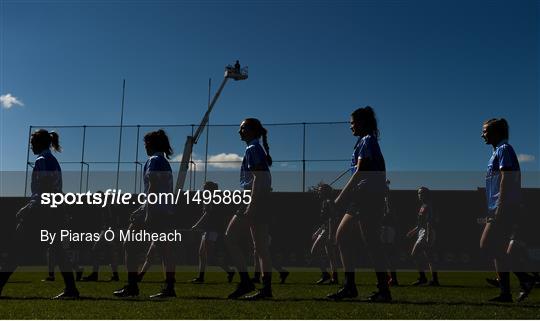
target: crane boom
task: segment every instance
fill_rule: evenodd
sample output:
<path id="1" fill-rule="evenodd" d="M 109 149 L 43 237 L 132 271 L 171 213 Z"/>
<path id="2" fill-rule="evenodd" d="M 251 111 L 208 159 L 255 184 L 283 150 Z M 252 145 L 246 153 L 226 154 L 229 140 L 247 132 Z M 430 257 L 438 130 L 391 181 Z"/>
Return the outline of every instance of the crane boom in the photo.
<path id="1" fill-rule="evenodd" d="M 239 65 L 237 61 L 238 66 L 233 67 L 231 66 L 226 66 L 224 78 L 208 107 L 206 112 L 203 117 L 201 122 L 195 132 L 192 136 L 187 136 L 185 143 L 177 179 L 175 191 L 183 189 L 189 167 L 189 164 L 193 149 L 193 147 L 197 142 L 208 123 L 210 114 L 216 103 L 228 80 L 228 79 L 241 80 L 247 79 L 247 67 L 240 70 Z"/>

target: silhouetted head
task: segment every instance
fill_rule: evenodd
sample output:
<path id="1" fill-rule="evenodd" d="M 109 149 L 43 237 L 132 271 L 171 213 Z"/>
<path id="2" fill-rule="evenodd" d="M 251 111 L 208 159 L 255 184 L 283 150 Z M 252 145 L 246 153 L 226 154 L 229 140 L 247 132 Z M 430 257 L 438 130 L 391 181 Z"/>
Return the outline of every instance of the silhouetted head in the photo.
<path id="1" fill-rule="evenodd" d="M 316 192 L 318 197 L 322 199 L 326 199 L 331 197 L 332 191 L 333 190 L 331 186 L 322 182 L 320 182 L 315 189 Z"/>
<path id="2" fill-rule="evenodd" d="M 50 132 L 44 129 L 40 129 L 32 133 L 30 141 L 32 152 L 37 155 L 48 149 L 52 149 L 57 152 L 61 152 L 61 147 L 59 144 L 59 136 L 56 132 L 52 131 Z"/>
<path id="3" fill-rule="evenodd" d="M 379 132 L 375 115 L 374 110 L 369 106 L 364 107 L 356 109 L 351 115 L 350 124 L 350 128 L 354 136 L 362 137 L 369 134 L 376 138 L 380 137 L 379 136 Z"/>
<path id="4" fill-rule="evenodd" d="M 272 159 L 270 155 L 268 142 L 267 135 L 267 130 L 264 128 L 259 120 L 255 118 L 247 118 L 240 123 L 239 133 L 242 141 L 248 143 L 254 139 L 262 138 L 262 143 L 267 155 L 267 160 L 268 166 L 272 166 Z"/>
<path id="5" fill-rule="evenodd" d="M 218 188 L 219 188 L 217 183 L 210 181 L 206 181 L 203 186 L 203 190 L 207 190 L 212 191 L 218 190 Z"/>
<path id="6" fill-rule="evenodd" d="M 429 188 L 423 186 L 419 188 L 417 192 L 419 201 L 423 202 L 427 202 L 430 198 L 430 193 L 431 195 Z"/>
<path id="7" fill-rule="evenodd" d="M 509 126 L 507 122 L 504 118 L 494 118 L 484 122 L 482 128 L 482 132 L 481 136 L 484 140 L 486 144 L 491 145 L 495 147 L 503 140 L 509 139 Z"/>
<path id="8" fill-rule="evenodd" d="M 159 130 L 146 133 L 144 137 L 144 142 L 147 155 L 150 156 L 157 152 L 164 152 L 166 157 L 168 160 L 173 153 L 173 151 L 170 145 L 169 140 L 167 135 L 163 129 L 159 129 Z"/>

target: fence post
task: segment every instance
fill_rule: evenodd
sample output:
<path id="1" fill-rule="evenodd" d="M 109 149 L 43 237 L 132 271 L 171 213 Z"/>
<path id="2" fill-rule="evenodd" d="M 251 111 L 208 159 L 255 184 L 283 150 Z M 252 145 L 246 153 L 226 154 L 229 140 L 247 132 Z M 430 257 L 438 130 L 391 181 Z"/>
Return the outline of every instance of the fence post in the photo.
<path id="1" fill-rule="evenodd" d="M 123 121 L 124 111 L 125 91 L 125 79 L 123 79 L 122 94 L 121 110 L 120 125 L 119 141 L 118 152 L 117 164 L 116 183 L 116 189 L 118 192 L 119 188 L 120 166 L 121 156 L 122 139 Z"/>
<path id="2" fill-rule="evenodd" d="M 84 164 L 85 146 L 86 127 L 86 125 L 83 125 L 83 130 L 82 145 L 81 160 L 80 179 L 80 191 L 78 192 L 82 193 L 82 186 L 83 174 Z"/>
<path id="3" fill-rule="evenodd" d="M 141 125 L 137 125 L 136 141 L 136 145 L 135 164 L 135 178 L 134 176 L 135 181 L 134 190 L 134 194 L 137 194 L 137 182 L 138 176 L 137 178 L 138 170 L 138 166 L 139 162 L 138 160 L 139 144 L 140 126 Z"/>
<path id="4" fill-rule="evenodd" d="M 302 158 L 302 167 L 303 165 L 302 174 L 302 192 L 305 192 L 305 182 L 306 176 L 305 178 L 306 164 L 306 159 L 305 155 L 306 151 L 306 145 L 305 147 L 306 141 L 306 124 L 307 123 L 303 122 L 303 142 L 302 147 L 303 145 Z"/>
<path id="5" fill-rule="evenodd" d="M 29 126 L 28 142 L 27 151 L 26 164 L 25 183 L 24 196 L 25 198 L 27 194 L 28 176 L 29 156 L 30 148 L 30 140 L 32 132 L 32 127 L 34 126 Z"/>

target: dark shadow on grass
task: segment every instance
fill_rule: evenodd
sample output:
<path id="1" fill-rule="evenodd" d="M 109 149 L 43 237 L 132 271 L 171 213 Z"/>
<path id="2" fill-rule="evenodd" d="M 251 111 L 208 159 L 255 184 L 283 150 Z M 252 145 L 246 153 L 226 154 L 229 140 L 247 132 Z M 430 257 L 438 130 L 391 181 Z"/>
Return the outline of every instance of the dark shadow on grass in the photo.
<path id="1" fill-rule="evenodd" d="M 471 289 L 479 289 L 494 288 L 494 287 L 487 285 L 478 285 L 474 286 L 468 285 L 450 285 L 430 286 L 418 286 L 406 285 L 402 285 L 395 288 L 409 289 L 413 289 L 416 288 L 423 289 L 430 288 L 428 289 L 447 288 L 452 288 Z"/>
<path id="2" fill-rule="evenodd" d="M 263 300 L 258 302 L 277 302 L 325 302 L 338 305 L 349 304 L 368 304 L 384 306 L 387 305 L 399 305 L 401 304 L 419 306 L 457 306 L 462 307 L 466 306 L 477 307 L 483 307 L 487 306 L 508 308 L 513 309 L 517 307 L 524 308 L 536 309 L 540 308 L 540 304 L 530 303 L 506 303 L 456 301 L 450 302 L 422 301 L 397 300 L 387 303 L 372 303 L 366 299 L 349 299 L 336 301 L 323 298 L 275 298 L 270 300 Z M 59 300 L 62 301 L 76 302 L 85 301 L 94 301 L 98 302 L 102 301 L 119 302 L 154 302 L 158 303 L 169 302 L 181 302 L 184 300 L 193 300 L 208 301 L 212 300 L 221 301 L 240 302 L 251 303 L 254 301 L 243 299 L 231 300 L 225 297 L 219 296 L 182 296 L 177 298 L 163 299 L 151 299 L 146 296 L 142 296 L 130 298 L 117 298 L 112 296 L 110 297 L 92 297 L 82 296 L 78 299 L 73 299 Z M 2 296 L 0 301 L 42 301 L 40 300 L 52 301 L 50 297 L 37 296 L 19 297 Z"/>
<path id="3" fill-rule="evenodd" d="M 520 307 L 531 308 L 539 308 L 540 304 L 529 303 L 522 304 L 524 303 L 508 303 L 478 302 L 474 303 L 465 301 L 445 302 L 427 301 L 422 301 L 394 300 L 388 303 L 373 303 L 366 299 L 351 299 L 335 301 L 324 298 L 272 298 L 274 299 L 259 301 L 262 302 L 326 302 L 336 304 L 362 304 L 385 305 L 406 304 L 424 306 L 446 305 L 449 306 L 475 306 L 479 307 L 484 306 L 496 306 L 510 308 Z M 253 301 L 242 299 L 231 300 L 224 297 L 206 296 L 185 296 L 178 299 L 199 300 L 217 300 L 235 302 L 253 302 Z"/>
<path id="4" fill-rule="evenodd" d="M 142 296 L 130 298 L 117 298 L 111 295 L 111 297 L 92 297 L 82 296 L 77 299 L 70 299 L 52 300 L 51 297 L 36 296 L 20 297 L 16 297 L 4 296 L 0 297 L 0 301 L 6 300 L 13 301 L 35 301 L 39 300 L 54 301 L 73 302 L 88 301 L 98 301 L 135 302 L 165 302 L 174 300 L 178 300 L 178 298 L 170 299 L 151 299 L 146 296 Z"/>

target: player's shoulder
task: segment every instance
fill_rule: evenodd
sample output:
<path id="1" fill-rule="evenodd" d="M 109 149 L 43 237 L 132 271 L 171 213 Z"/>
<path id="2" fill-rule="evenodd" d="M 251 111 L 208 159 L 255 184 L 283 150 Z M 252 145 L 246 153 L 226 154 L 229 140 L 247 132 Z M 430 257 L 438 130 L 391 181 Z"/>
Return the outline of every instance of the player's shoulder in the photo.
<path id="1" fill-rule="evenodd" d="M 254 140 L 250 142 L 249 142 L 246 148 L 246 150 L 254 150 L 260 148 L 261 148 L 260 142 L 258 140 Z"/>
<path id="2" fill-rule="evenodd" d="M 503 142 L 503 143 L 499 145 L 496 149 L 496 153 L 500 154 L 507 153 L 515 153 L 514 148 L 507 142 Z"/>
<path id="3" fill-rule="evenodd" d="M 166 170 L 170 167 L 169 163 L 165 157 L 163 155 L 159 154 L 155 154 L 151 156 L 150 156 L 148 160 L 148 165 L 150 169 L 157 170 Z"/>
<path id="4" fill-rule="evenodd" d="M 53 154 L 49 152 L 45 152 L 37 156 L 35 163 L 35 168 L 39 170 L 40 169 L 46 170 L 44 169 L 51 170 L 55 169 L 60 166 L 59 165 L 58 161 L 54 155 L 51 155 Z"/>
<path id="5" fill-rule="evenodd" d="M 253 141 L 255 142 L 250 142 L 246 148 L 246 154 L 263 154 L 265 153 L 264 150 L 258 141 Z"/>
<path id="6" fill-rule="evenodd" d="M 514 149 L 511 145 L 507 143 L 503 143 L 496 148 L 495 153 L 495 157 L 499 159 L 503 159 L 504 157 L 505 161 L 508 161 L 517 162 L 517 157 L 516 153 Z"/>
<path id="7" fill-rule="evenodd" d="M 359 145 L 368 146 L 373 146 L 378 144 L 378 142 L 377 138 L 372 135 L 369 134 L 362 137 L 359 142 Z"/>

